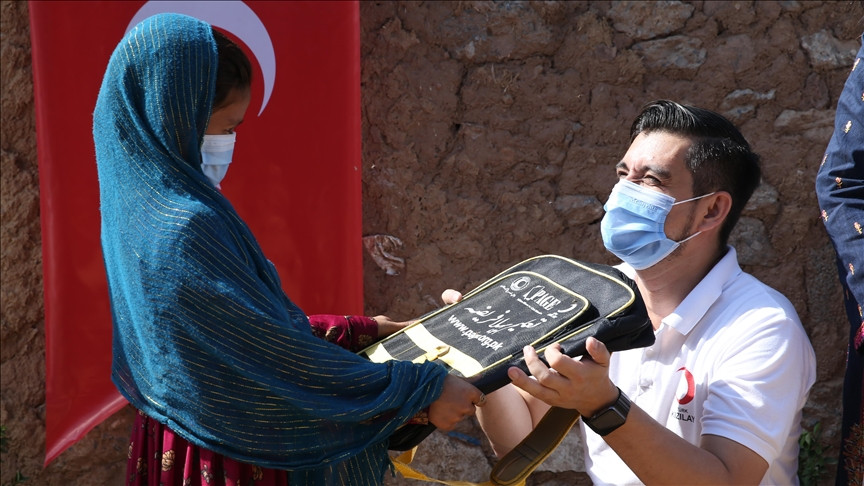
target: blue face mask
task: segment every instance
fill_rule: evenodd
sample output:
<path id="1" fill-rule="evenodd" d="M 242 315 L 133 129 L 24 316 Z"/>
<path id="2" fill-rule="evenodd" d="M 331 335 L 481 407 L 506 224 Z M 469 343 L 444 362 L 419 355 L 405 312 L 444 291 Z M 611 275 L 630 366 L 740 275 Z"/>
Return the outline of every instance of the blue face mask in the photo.
<path id="1" fill-rule="evenodd" d="M 224 178 L 232 159 L 235 141 L 236 141 L 236 133 L 221 135 L 204 135 L 201 150 L 202 161 L 201 168 L 204 174 L 217 189 L 221 189 L 220 184 Z"/>
<path id="2" fill-rule="evenodd" d="M 707 197 L 712 193 L 678 202 L 673 197 L 641 186 L 635 183 L 622 179 L 614 187 L 604 208 L 606 213 L 601 222 L 601 233 L 605 248 L 638 271 L 651 267 L 668 256 L 682 243 L 700 234 L 698 232 L 679 242 L 673 241 L 666 236 L 664 228 L 666 218 L 672 206 Z"/>

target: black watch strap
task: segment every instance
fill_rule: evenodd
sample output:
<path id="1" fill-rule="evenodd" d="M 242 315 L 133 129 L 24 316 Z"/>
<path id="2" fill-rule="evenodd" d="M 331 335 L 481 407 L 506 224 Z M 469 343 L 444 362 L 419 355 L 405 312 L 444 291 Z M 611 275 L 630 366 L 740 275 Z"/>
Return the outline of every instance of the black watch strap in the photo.
<path id="1" fill-rule="evenodd" d="M 601 436 L 605 436 L 612 432 L 625 423 L 628 414 L 631 407 L 631 403 L 628 397 L 618 388 L 618 397 L 612 405 L 595 413 L 592 417 L 583 417 L 583 422 L 596 433 Z"/>

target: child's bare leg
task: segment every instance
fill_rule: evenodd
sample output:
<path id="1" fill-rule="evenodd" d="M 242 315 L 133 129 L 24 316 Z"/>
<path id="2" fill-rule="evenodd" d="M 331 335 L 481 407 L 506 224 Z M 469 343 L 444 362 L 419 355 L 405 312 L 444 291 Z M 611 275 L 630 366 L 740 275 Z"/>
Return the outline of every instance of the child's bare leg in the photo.
<path id="1" fill-rule="evenodd" d="M 505 455 L 517 445 L 533 429 L 549 408 L 549 406 L 512 385 L 507 385 L 487 395 L 487 401 L 484 407 L 478 408 L 476 414 L 480 424 L 491 444 L 494 452 L 499 458 Z"/>

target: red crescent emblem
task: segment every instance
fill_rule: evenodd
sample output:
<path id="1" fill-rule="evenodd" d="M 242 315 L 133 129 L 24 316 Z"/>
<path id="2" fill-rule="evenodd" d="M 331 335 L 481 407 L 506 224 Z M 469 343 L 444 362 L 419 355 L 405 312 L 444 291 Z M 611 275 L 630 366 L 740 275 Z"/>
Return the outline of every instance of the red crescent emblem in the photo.
<path id="1" fill-rule="evenodd" d="M 678 372 L 683 372 L 683 376 L 679 383 L 676 393 L 676 397 L 679 404 L 684 405 L 693 400 L 695 393 L 695 381 L 691 372 L 684 367 L 681 367 Z"/>

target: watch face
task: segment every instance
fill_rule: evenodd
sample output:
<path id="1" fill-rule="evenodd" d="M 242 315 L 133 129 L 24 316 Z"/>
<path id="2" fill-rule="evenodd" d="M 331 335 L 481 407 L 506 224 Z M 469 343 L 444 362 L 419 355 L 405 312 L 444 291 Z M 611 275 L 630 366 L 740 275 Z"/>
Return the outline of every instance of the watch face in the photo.
<path id="1" fill-rule="evenodd" d="M 588 419 L 584 419 L 586 424 L 599 435 L 604 436 L 623 425 L 629 412 L 630 406 L 630 401 L 619 389 L 619 396 L 615 403 L 607 409 Z"/>
<path id="2" fill-rule="evenodd" d="M 593 427 L 598 431 L 606 431 L 608 428 L 613 430 L 621 425 L 625 422 L 626 418 L 620 411 L 613 407 L 608 409 L 603 412 L 592 421 Z"/>

